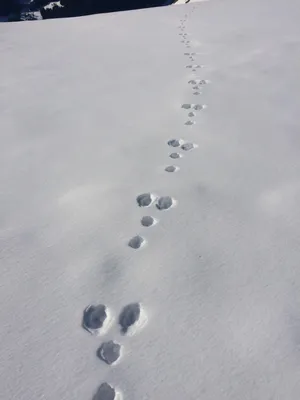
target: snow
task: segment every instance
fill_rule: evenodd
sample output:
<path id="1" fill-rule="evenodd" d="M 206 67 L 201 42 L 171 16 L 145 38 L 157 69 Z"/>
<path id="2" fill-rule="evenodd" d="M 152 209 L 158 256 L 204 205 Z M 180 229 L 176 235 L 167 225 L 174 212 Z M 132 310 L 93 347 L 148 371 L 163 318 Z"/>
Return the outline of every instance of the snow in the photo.
<path id="1" fill-rule="evenodd" d="M 51 2 L 42 8 L 47 9 L 53 9 L 55 7 L 61 7 L 59 8 L 63 7 L 63 6 L 60 1 L 54 1 L 56 2 Z"/>
<path id="2" fill-rule="evenodd" d="M 300 6 L 298 0 L 250 0 L 214 0 L 173 7 L 73 18 L 1 25 L 1 84 L 0 99 L 1 121 L 0 174 L 1 206 L 1 333 L 0 398 L 12 400 L 55 400 L 92 399 L 102 384 L 101 392 L 120 392 L 123 399 L 255 400 L 278 399 L 298 400 L 300 393 L 300 277 L 299 269 L 300 199 L 299 117 L 300 101 Z M 114 322 L 103 336 L 92 335 L 82 327 L 83 313 L 90 304 L 105 304 Z M 118 317 L 125 306 L 136 303 L 142 304 L 147 323 L 133 335 L 123 334 Z M 122 354 L 117 364 L 109 366 L 96 355 L 102 344 L 112 342 L 121 345 Z M 180 107 L 184 104 L 206 104 L 207 108 L 195 111 L 194 125 L 185 126 L 190 111 Z M 157 199 L 164 196 L 177 200 L 176 206 L 166 210 L 157 208 Z M 155 194 L 155 201 L 148 207 L 138 206 L 136 197 L 146 193 Z M 130 239 L 138 235 L 145 238 L 146 244 L 137 250 L 128 246 Z M 155 217 L 156 226 L 141 226 L 143 216 Z M 181 43 L 181 19 L 190 43 Z M 186 142 L 198 145 L 191 152 L 180 149 Z M 175 174 L 164 171 L 168 164 L 181 167 Z M 205 66 L 195 72 L 185 66 L 195 63 Z M 168 145 L 169 140 L 182 138 L 177 148 Z M 180 158 L 167 157 L 175 152 L 184 156 Z"/>
<path id="3" fill-rule="evenodd" d="M 208 1 L 210 0 L 177 0 L 176 3 L 173 3 L 177 5 L 181 5 L 189 3 L 194 3 L 199 2 Z"/>
<path id="4" fill-rule="evenodd" d="M 41 11 L 23 11 L 22 13 L 21 11 L 20 19 L 21 21 L 25 21 L 42 20 L 42 16 L 40 12 Z"/>

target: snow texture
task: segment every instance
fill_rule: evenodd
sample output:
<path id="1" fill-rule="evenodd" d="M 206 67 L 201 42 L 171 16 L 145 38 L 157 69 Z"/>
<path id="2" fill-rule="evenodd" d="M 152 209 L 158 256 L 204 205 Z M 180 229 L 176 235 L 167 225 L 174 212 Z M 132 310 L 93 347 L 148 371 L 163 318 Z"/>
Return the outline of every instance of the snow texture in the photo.
<path id="1" fill-rule="evenodd" d="M 103 383 L 119 389 L 123 399 L 222 400 L 298 400 L 300 396 L 300 156 L 300 78 L 300 0 L 212 0 L 207 2 L 85 17 L 0 25 L 1 64 L 0 119 L 1 124 L 0 169 L 1 219 L 0 398 L 6 400 L 92 400 Z M 83 311 L 90 304 L 107 306 L 115 320 L 103 339 L 88 334 L 82 326 Z M 124 307 L 135 303 L 143 303 L 147 317 L 145 328 L 132 336 L 122 334 L 118 318 Z M 121 346 L 122 355 L 114 367 L 97 358 L 97 349 L 111 341 Z M 188 112 L 181 104 L 208 104 L 192 118 L 196 125 L 184 126 Z M 175 160 L 181 172 L 170 174 L 165 171 L 173 151 L 185 154 Z M 157 199 L 146 208 L 138 206 L 137 197 L 144 193 L 156 193 Z M 161 197 L 178 200 L 177 206 L 165 212 L 156 207 Z M 147 245 L 135 251 L 127 244 L 137 234 L 145 238 Z M 160 221 L 151 228 L 143 227 L 141 220 L 147 214 Z M 193 53 L 191 64 L 205 65 L 195 72 L 185 66 L 191 62 L 185 52 Z M 185 141 L 174 149 L 167 144 L 171 138 L 181 138 Z M 197 143 L 199 147 L 187 152 L 179 147 L 184 143 Z M 195 84 L 201 89 L 201 97 L 193 95 Z M 182 31 L 190 43 L 181 43 Z"/>

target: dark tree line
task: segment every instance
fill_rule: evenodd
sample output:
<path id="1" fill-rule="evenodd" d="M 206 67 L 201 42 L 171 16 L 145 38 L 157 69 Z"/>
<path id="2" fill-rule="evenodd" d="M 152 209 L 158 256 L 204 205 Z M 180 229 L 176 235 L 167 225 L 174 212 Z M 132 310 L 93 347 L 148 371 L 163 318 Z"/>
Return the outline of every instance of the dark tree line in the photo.
<path id="1" fill-rule="evenodd" d="M 18 2 L 15 0 L 0 0 L 0 15 L 3 16 L 9 15 L 10 13 L 17 12 L 19 9 L 20 8 Z"/>
<path id="2" fill-rule="evenodd" d="M 6 15 L 15 14 L 16 16 L 25 10 L 28 11 L 40 11 L 43 18 L 58 18 L 79 16 L 93 14 L 128 10 L 152 7 L 160 6 L 164 4 L 166 0 L 60 0 L 61 7 L 55 4 L 50 8 L 43 8 L 52 1 L 50 0 L 33 0 L 30 4 L 22 5 L 22 0 L 0 0 L 0 15 Z"/>
<path id="3" fill-rule="evenodd" d="M 41 10 L 43 18 L 47 18 L 68 17 L 92 14 L 109 12 L 129 10 L 142 8 L 153 7 L 159 6 L 163 4 L 163 0 L 101 0 L 60 0 L 60 2 L 63 7 L 53 7 L 53 9 L 43 9 Z"/>

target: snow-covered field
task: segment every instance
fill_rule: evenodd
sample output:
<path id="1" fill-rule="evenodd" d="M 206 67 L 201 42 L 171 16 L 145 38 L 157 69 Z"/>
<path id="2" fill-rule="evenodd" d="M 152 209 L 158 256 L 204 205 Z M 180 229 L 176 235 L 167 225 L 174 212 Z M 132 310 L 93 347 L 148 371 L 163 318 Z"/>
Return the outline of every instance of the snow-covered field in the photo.
<path id="1" fill-rule="evenodd" d="M 298 0 L 213 0 L 180 6 L 68 19 L 0 25 L 1 74 L 0 107 L 1 138 L 0 155 L 1 227 L 0 398 L 6 400 L 112 400 L 115 389 L 127 400 L 271 400 L 298 400 L 300 395 L 300 135 L 300 23 L 300 5 Z M 171 153 L 181 154 L 182 158 L 170 158 Z M 104 320 L 105 329 L 98 329 Z"/>

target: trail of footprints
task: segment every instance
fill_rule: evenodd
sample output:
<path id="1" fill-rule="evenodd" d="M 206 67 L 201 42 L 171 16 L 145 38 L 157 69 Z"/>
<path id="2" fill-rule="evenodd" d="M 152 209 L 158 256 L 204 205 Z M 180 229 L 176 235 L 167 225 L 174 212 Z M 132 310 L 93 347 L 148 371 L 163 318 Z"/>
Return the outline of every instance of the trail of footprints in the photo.
<path id="1" fill-rule="evenodd" d="M 108 332 L 114 321 L 113 314 L 107 306 L 103 304 L 90 305 L 84 310 L 82 323 L 82 327 L 91 334 L 97 336 L 103 336 Z M 132 336 L 146 323 L 147 319 L 146 313 L 140 303 L 132 303 L 125 306 L 121 311 L 118 318 L 118 322 L 121 334 L 127 336 Z M 139 208 L 151 208 L 157 212 L 169 210 L 177 205 L 177 200 L 169 195 L 146 192 L 136 196 L 136 203 Z M 122 357 L 123 351 L 123 344 L 113 340 L 108 340 L 101 343 L 96 353 L 99 360 L 110 366 L 117 364 Z M 170 159 L 179 161 L 185 153 L 197 148 L 198 144 L 179 138 L 170 138 L 166 144 L 169 148 L 175 149 L 167 155 Z M 100 385 L 92 400 L 122 400 L 122 395 L 119 390 L 108 383 L 106 381 Z M 196 124 L 195 118 L 197 114 L 205 109 L 207 105 L 194 103 L 183 103 L 180 108 L 186 112 L 188 118 L 184 123 L 185 127 L 190 127 Z M 187 83 L 192 86 L 193 95 L 197 96 L 202 94 L 202 89 L 209 81 L 196 76 L 191 78 Z M 203 68 L 203 65 L 195 63 L 195 58 L 200 53 L 192 52 L 185 52 L 184 55 L 192 62 L 184 67 L 194 73 Z M 127 244 L 132 249 L 137 250 L 146 245 L 147 241 L 142 235 L 138 234 L 130 239 Z M 151 215 L 143 215 L 140 221 L 141 226 L 145 228 L 153 227 L 159 223 L 159 219 Z M 190 48 L 192 43 L 185 31 L 186 14 L 179 27 L 181 31 L 179 35 L 182 39 L 181 41 L 186 48 Z M 179 171 L 181 167 L 171 164 L 164 167 L 165 173 L 174 173 Z"/>
<path id="2" fill-rule="evenodd" d="M 83 315 L 82 324 L 83 328 L 91 334 L 97 336 L 104 336 L 112 325 L 113 318 L 110 310 L 103 304 L 98 304 L 96 305 L 90 305 L 84 310 Z M 143 327 L 147 320 L 146 314 L 141 304 L 139 303 L 132 303 L 125 306 L 121 311 L 118 318 L 118 322 L 120 329 L 120 333 L 123 335 L 130 336 L 134 335 L 137 331 Z M 108 340 L 101 343 L 100 347 L 97 349 L 96 354 L 101 361 L 110 366 L 116 365 L 121 359 L 123 351 L 123 345 L 117 341 L 112 340 Z M 106 381 L 100 385 L 92 400 L 121 400 L 122 396 L 120 391 L 108 383 Z"/>

